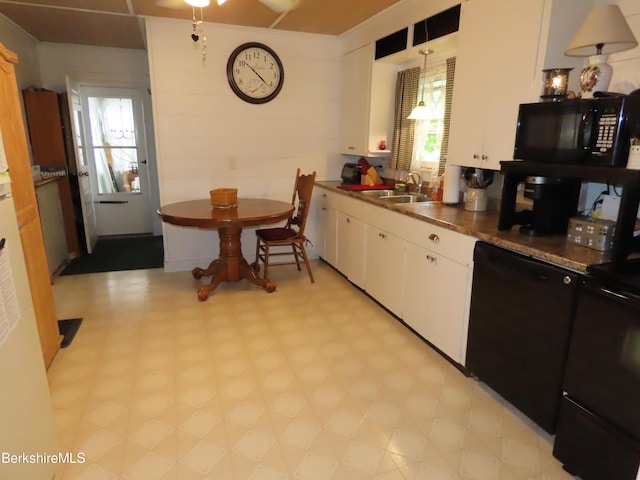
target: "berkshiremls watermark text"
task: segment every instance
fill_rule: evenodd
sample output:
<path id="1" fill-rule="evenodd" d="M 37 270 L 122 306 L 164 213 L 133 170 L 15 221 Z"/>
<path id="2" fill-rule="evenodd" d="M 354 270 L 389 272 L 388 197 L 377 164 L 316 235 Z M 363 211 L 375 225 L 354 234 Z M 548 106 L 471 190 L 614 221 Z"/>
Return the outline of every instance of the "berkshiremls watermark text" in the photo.
<path id="1" fill-rule="evenodd" d="M 86 456 L 84 452 L 58 452 L 53 454 L 45 453 L 24 453 L 14 454 L 7 452 L 1 452 L 0 459 L 1 464 L 35 464 L 52 463 L 56 464 L 60 463 L 77 464 L 83 464 L 86 460 Z"/>

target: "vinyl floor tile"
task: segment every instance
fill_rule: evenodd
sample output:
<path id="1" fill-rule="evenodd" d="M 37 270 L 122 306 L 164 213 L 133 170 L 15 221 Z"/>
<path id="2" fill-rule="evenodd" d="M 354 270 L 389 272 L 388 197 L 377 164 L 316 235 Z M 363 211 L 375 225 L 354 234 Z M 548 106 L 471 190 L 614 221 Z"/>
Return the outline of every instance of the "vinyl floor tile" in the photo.
<path id="1" fill-rule="evenodd" d="M 246 282 L 222 284 L 205 303 L 196 298 L 197 281 L 188 272 L 166 273 L 160 269 L 57 277 L 53 287 L 60 318 L 83 317 L 83 324 L 71 346 L 59 352 L 48 373 L 58 432 L 64 451 L 86 453 L 87 463 L 58 466 L 55 480 L 475 480 L 571 480 L 551 454 L 551 438 L 487 387 L 467 377 L 392 316 L 325 263 L 313 261 L 315 284 L 294 268 L 273 269 L 279 288 L 270 295 Z"/>

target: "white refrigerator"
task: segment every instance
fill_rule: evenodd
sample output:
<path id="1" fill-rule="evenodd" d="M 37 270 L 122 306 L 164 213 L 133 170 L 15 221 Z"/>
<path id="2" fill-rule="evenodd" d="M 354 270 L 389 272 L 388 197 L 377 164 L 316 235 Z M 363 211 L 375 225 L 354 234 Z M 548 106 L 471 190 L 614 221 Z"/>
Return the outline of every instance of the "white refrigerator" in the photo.
<path id="1" fill-rule="evenodd" d="M 60 448 L 56 437 L 53 410 L 37 328 L 13 201 L 10 196 L 10 185 L 7 173 L 0 170 L 0 276 L 0 480 L 50 480 L 54 477 L 55 463 L 60 457 Z"/>

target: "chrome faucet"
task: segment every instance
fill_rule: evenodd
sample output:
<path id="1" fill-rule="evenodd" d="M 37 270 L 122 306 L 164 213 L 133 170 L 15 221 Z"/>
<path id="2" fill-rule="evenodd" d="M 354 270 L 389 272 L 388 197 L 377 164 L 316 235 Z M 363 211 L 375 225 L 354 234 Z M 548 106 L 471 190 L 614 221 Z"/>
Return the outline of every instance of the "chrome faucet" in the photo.
<path id="1" fill-rule="evenodd" d="M 414 171 L 410 172 L 409 177 L 416 186 L 418 191 L 418 193 L 422 193 L 422 188 L 423 184 L 422 183 L 422 179 L 419 173 Z M 417 176 L 417 182 L 416 180 L 415 176 L 416 178 Z"/>

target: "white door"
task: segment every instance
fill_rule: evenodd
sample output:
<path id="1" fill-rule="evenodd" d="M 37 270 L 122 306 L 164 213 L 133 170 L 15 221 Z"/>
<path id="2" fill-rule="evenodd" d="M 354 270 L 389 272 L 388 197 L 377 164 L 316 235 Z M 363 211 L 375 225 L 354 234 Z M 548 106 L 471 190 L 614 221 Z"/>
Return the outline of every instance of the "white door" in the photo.
<path id="1" fill-rule="evenodd" d="M 146 145 L 143 111 L 143 92 L 137 89 L 110 87 L 80 86 L 80 94 L 86 130 L 85 142 L 91 181 L 94 194 L 98 236 L 149 233 L 153 231 L 152 218 L 150 211 L 150 188 L 147 164 Z"/>
<path id="2" fill-rule="evenodd" d="M 79 94 L 77 89 L 77 85 L 72 84 L 71 80 L 67 76 L 66 83 L 72 129 L 73 148 L 75 153 L 76 174 L 78 179 L 83 222 L 86 243 L 87 253 L 92 253 L 97 241 L 96 218 L 96 214 L 88 163 L 84 143 L 84 134 L 82 116 L 82 107 Z"/>

